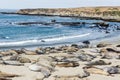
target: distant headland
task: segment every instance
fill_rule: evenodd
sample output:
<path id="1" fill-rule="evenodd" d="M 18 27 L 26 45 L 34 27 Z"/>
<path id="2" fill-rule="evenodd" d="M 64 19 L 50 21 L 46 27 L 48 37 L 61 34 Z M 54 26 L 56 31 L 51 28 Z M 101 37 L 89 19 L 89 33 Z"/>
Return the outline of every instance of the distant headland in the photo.
<path id="1" fill-rule="evenodd" d="M 88 7 L 72 8 L 56 8 L 58 9 L 54 8 L 46 8 L 30 9 L 21 9 L 15 13 L 18 13 L 16 14 L 29 15 L 37 15 L 52 16 L 63 16 L 67 17 L 65 16 L 72 17 L 77 17 L 90 18 L 97 19 L 101 19 L 109 21 L 118 21 L 119 23 L 120 19 L 120 6 L 112 7 L 113 6 L 109 6 L 105 7 Z"/>

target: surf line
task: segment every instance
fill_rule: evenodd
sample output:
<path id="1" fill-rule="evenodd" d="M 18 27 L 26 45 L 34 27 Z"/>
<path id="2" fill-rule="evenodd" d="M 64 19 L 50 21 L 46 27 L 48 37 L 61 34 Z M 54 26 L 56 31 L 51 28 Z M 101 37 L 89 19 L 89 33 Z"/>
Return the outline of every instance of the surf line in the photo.
<path id="1" fill-rule="evenodd" d="M 92 33 L 85 33 L 87 34 L 83 34 L 74 36 L 66 36 L 60 37 L 49 39 L 41 39 L 45 42 L 54 41 L 66 40 L 67 39 L 78 38 L 90 35 Z"/>

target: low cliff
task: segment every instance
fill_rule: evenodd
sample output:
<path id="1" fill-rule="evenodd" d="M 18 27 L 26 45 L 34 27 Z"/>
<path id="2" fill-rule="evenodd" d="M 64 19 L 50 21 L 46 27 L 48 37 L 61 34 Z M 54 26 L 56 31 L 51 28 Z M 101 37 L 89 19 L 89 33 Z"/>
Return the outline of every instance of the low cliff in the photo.
<path id="1" fill-rule="evenodd" d="M 106 19 L 120 21 L 120 7 L 82 7 L 80 8 L 65 8 L 51 9 L 47 8 L 33 9 L 22 9 L 17 12 L 17 14 L 33 15 L 42 15 L 57 16 L 72 16 L 81 17 L 96 18 L 100 19 L 104 19 L 108 20 Z"/>

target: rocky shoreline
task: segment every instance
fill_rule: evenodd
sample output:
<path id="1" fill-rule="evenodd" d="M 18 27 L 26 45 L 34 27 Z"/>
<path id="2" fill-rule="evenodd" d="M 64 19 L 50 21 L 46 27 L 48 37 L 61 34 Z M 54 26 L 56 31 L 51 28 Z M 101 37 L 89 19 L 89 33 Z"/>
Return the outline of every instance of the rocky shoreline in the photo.
<path id="1" fill-rule="evenodd" d="M 63 46 L 49 47 L 40 47 L 34 50 L 29 50 L 22 48 L 24 49 L 15 50 L 11 49 L 11 50 L 0 51 L 0 71 L 1 69 L 0 78 L 2 80 L 95 80 L 101 80 L 105 79 L 114 80 L 118 80 L 120 76 L 120 46 L 119 44 L 115 45 L 106 43 L 100 43 L 95 46 L 97 47 L 91 48 L 93 47 L 89 47 L 90 42 L 88 41 L 84 41 L 84 46 L 74 44 L 67 46 L 68 45 Z"/>
<path id="2" fill-rule="evenodd" d="M 107 21 L 120 22 L 120 8 L 119 6 L 117 7 L 89 7 L 73 8 L 63 8 L 53 9 L 49 9 L 45 8 L 44 10 L 44 8 L 38 9 L 22 9 L 16 12 L 16 14 L 27 15 L 37 15 L 50 16 L 54 16 L 69 17 L 77 17 L 89 19 L 98 19 Z"/>

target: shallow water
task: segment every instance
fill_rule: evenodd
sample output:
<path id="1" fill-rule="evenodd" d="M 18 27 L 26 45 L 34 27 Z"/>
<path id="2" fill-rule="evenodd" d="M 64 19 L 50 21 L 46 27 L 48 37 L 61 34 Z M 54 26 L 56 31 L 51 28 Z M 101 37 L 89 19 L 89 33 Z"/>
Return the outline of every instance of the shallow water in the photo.
<path id="1" fill-rule="evenodd" d="M 113 27 L 112 25 L 120 25 L 120 23 L 112 22 L 107 22 L 111 25 L 110 30 L 110 33 L 108 34 L 105 33 L 105 30 L 103 30 L 96 28 L 90 28 L 91 24 L 82 25 L 74 26 L 65 26 L 57 24 L 49 25 L 45 26 L 47 25 L 18 25 L 15 23 L 24 22 L 50 22 L 52 18 L 59 22 L 86 22 L 91 23 L 96 22 L 100 22 L 103 20 L 88 20 L 77 18 L 68 17 L 48 16 L 30 16 L 24 15 L 6 14 L 0 14 L 0 46 L 1 48 L 16 47 L 23 46 L 21 47 L 28 46 L 43 46 L 48 45 L 65 44 L 69 44 L 74 43 L 81 42 L 85 40 L 92 40 L 105 38 L 107 37 L 118 36 L 118 35 L 120 32 L 119 30 L 113 30 L 112 27 Z"/>

